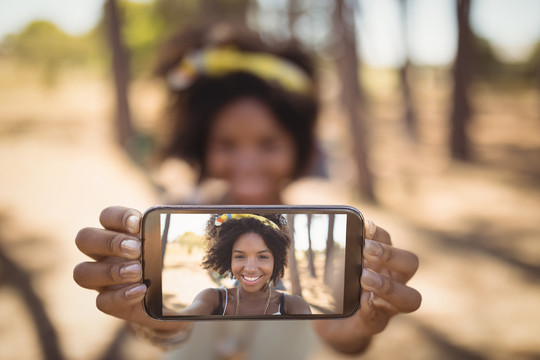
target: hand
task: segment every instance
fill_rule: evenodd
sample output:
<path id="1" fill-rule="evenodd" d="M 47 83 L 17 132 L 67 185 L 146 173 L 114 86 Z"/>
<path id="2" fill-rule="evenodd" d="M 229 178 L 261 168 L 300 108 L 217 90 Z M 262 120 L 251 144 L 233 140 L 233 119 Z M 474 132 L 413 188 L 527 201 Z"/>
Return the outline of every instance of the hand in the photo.
<path id="1" fill-rule="evenodd" d="M 390 235 L 383 229 L 374 225 L 372 221 L 367 221 L 365 229 L 364 268 L 361 279 L 361 285 L 363 290 L 361 298 L 361 307 L 357 314 L 349 318 L 341 320 L 321 320 L 314 322 L 315 331 L 332 346 L 337 350 L 346 353 L 357 353 L 363 351 L 369 343 L 371 336 L 382 331 L 388 323 L 391 317 L 399 313 L 408 313 L 417 310 L 421 303 L 421 293 L 405 285 L 416 272 L 418 267 L 418 259 L 416 255 L 408 251 L 396 248 L 391 245 Z"/>
<path id="2" fill-rule="evenodd" d="M 84 262 L 77 265 L 74 270 L 74 279 L 81 287 L 97 290 L 96 306 L 99 310 L 112 316 L 158 330 L 175 330 L 184 325 L 174 324 L 167 324 L 151 319 L 143 310 L 142 301 L 146 292 L 146 287 L 142 282 L 142 268 L 139 260 L 141 253 L 141 242 L 138 237 L 141 218 L 141 213 L 136 210 L 119 207 L 110 207 L 103 210 L 100 216 L 100 222 L 105 229 L 91 228 L 85 228 L 79 231 L 75 239 L 77 247 L 81 251 L 95 260 L 94 262 Z"/>

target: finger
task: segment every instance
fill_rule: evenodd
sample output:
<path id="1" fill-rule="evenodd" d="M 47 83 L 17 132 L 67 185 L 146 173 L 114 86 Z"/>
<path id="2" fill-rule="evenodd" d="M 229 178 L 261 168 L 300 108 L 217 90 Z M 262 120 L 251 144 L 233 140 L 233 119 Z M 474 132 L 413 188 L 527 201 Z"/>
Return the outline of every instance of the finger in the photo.
<path id="1" fill-rule="evenodd" d="M 142 268 L 140 262 L 115 263 L 97 262 L 84 262 L 77 265 L 74 270 L 73 276 L 76 283 L 85 288 L 90 289 L 100 289 L 107 286 L 140 282 L 142 278 Z"/>
<path id="2" fill-rule="evenodd" d="M 100 223 L 107 229 L 115 231 L 128 233 L 133 234 L 139 234 L 139 229 L 140 221 L 142 216 L 141 213 L 134 209 L 127 208 L 118 206 L 112 206 L 114 207 L 109 207 L 103 210 L 100 215 Z"/>
<path id="3" fill-rule="evenodd" d="M 382 331 L 386 326 L 391 316 L 391 315 L 377 310 L 374 304 L 374 296 L 373 292 L 367 291 L 363 291 L 361 297 L 361 304 L 359 312 L 360 316 L 369 327 L 372 334 L 378 333 Z"/>
<path id="4" fill-rule="evenodd" d="M 401 249 L 376 241 L 366 239 L 364 246 L 364 259 L 376 269 L 384 268 L 401 274 L 404 282 L 408 281 L 417 271 L 419 264 L 418 258 L 414 253 Z"/>
<path id="5" fill-rule="evenodd" d="M 364 238 L 369 239 L 376 240 L 387 244 L 391 244 L 391 238 L 389 233 L 384 229 L 378 226 L 371 220 L 365 220 L 364 233 Z"/>
<path id="6" fill-rule="evenodd" d="M 117 289 L 104 291 L 99 294 L 96 299 L 96 305 L 99 310 L 107 314 L 125 318 L 129 314 L 123 314 L 129 306 L 133 305 L 142 301 L 147 289 L 144 284 L 136 284 Z"/>
<path id="7" fill-rule="evenodd" d="M 375 234 L 372 240 L 375 240 L 380 242 L 383 243 L 391 245 L 392 243 L 390 234 L 383 228 L 382 228 L 378 226 L 377 225 Z"/>
<path id="8" fill-rule="evenodd" d="M 79 231 L 75 239 L 76 245 L 80 251 L 96 260 L 101 260 L 103 257 L 112 256 L 120 257 L 130 259 L 137 259 L 141 254 L 141 243 L 139 239 L 135 237 L 121 233 L 101 229 L 91 228 L 84 228 Z"/>
<path id="9" fill-rule="evenodd" d="M 367 321 L 373 321 L 375 316 L 375 310 L 373 302 L 373 298 L 374 296 L 372 292 L 368 291 L 362 291 L 361 297 L 360 300 L 360 315 Z"/>
<path id="10" fill-rule="evenodd" d="M 383 267 L 378 264 L 368 262 L 364 257 L 363 267 L 374 271 L 379 273 L 384 271 Z M 388 270 L 387 272 L 389 273 Z"/>
<path id="11" fill-rule="evenodd" d="M 377 228 L 375 224 L 372 220 L 368 219 L 366 219 L 365 222 L 364 230 L 364 234 L 365 238 L 372 239 L 373 239 L 374 236 Z"/>
<path id="12" fill-rule="evenodd" d="M 373 292 L 375 296 L 379 297 L 386 301 L 400 312 L 412 312 L 418 309 L 421 303 L 421 296 L 419 292 L 414 289 L 403 284 L 381 275 L 368 269 L 364 269 L 362 273 L 361 283 L 364 290 Z"/>

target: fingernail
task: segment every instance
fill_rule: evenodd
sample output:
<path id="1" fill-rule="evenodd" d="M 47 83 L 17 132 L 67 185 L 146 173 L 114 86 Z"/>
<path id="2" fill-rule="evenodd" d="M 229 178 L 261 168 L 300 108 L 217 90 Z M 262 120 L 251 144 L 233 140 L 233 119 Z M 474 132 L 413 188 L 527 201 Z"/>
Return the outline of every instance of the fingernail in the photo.
<path id="1" fill-rule="evenodd" d="M 367 220 L 365 226 L 366 224 L 366 238 L 371 239 L 373 239 L 374 236 L 377 228 L 373 221 L 371 220 Z"/>
<path id="2" fill-rule="evenodd" d="M 370 292 L 370 296 L 368 302 L 370 306 L 373 306 L 374 297 L 374 293 L 372 292 Z"/>
<path id="3" fill-rule="evenodd" d="M 141 266 L 138 262 L 133 264 L 125 265 L 121 267 L 120 272 L 121 277 L 124 278 L 132 278 L 139 277 L 141 274 Z"/>
<path id="4" fill-rule="evenodd" d="M 128 255 L 137 256 L 141 255 L 140 254 L 141 245 L 139 241 L 138 240 L 130 239 L 126 239 L 121 242 L 121 247 L 122 251 Z"/>
<path id="5" fill-rule="evenodd" d="M 131 215 L 127 217 L 126 223 L 127 227 L 130 232 L 133 233 L 137 233 L 139 230 L 139 216 L 135 215 Z"/>
<path id="6" fill-rule="evenodd" d="M 129 289 L 125 291 L 125 296 L 128 298 L 136 298 L 142 295 L 146 292 L 146 287 L 144 284 L 140 284 L 136 286 Z"/>
<path id="7" fill-rule="evenodd" d="M 364 269 L 362 273 L 362 281 L 369 286 L 377 289 L 381 287 L 382 285 L 382 279 L 379 274 L 377 274 L 370 270 L 366 269 Z"/>
<path id="8" fill-rule="evenodd" d="M 367 240 L 366 238 L 365 243 L 365 250 L 367 254 L 378 257 L 382 254 L 383 250 L 382 246 L 377 242 L 372 240 Z"/>

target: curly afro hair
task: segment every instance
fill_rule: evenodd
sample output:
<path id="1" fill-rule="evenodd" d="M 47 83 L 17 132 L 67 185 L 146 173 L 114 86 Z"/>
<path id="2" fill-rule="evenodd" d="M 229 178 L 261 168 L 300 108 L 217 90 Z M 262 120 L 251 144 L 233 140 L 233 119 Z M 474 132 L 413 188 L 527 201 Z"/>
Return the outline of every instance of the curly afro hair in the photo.
<path id="1" fill-rule="evenodd" d="M 319 109 L 319 102 L 315 91 L 311 94 L 299 94 L 285 90 L 249 73 L 239 71 L 230 73 L 219 77 L 199 76 L 190 87 L 181 91 L 171 91 L 168 117 L 162 127 L 165 142 L 161 144 L 160 158 L 176 157 L 184 159 L 198 170 L 199 180 L 206 178 L 206 153 L 209 133 L 215 118 L 227 105 L 244 98 L 253 98 L 259 101 L 271 111 L 281 126 L 294 137 L 296 148 L 296 164 L 293 178 L 298 178 L 305 174 L 312 163 L 316 154 L 315 137 L 315 127 Z M 160 76 L 164 78 L 190 51 L 218 44 L 231 46 L 244 51 L 268 53 L 289 61 L 301 68 L 313 83 L 313 88 L 316 88 L 314 65 L 310 57 L 299 48 L 297 44 L 288 43 L 281 46 L 272 46 L 265 43 L 253 33 L 232 28 L 218 41 L 212 38 L 213 27 L 193 28 L 172 39 L 164 46 L 156 72 Z"/>
<path id="2" fill-rule="evenodd" d="M 202 264 L 204 269 L 211 269 L 222 275 L 230 271 L 233 245 L 240 236 L 247 233 L 255 233 L 261 236 L 274 258 L 274 265 L 272 275 L 270 279 L 275 285 L 284 275 L 284 271 L 287 264 L 287 256 L 290 245 L 290 239 L 288 235 L 288 229 L 285 218 L 279 214 L 272 214 L 260 215 L 275 223 L 280 229 L 280 231 L 271 226 L 267 225 L 255 218 L 230 219 L 218 226 L 215 225 L 215 221 L 221 214 L 217 214 L 209 219 L 206 230 L 207 238 L 207 252 Z"/>

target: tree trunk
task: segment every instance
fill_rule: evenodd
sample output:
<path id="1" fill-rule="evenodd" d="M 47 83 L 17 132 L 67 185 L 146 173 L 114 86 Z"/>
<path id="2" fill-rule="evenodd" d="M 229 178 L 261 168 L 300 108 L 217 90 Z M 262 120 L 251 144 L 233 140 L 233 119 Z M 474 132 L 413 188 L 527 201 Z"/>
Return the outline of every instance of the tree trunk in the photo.
<path id="1" fill-rule="evenodd" d="M 246 11 L 251 0 L 231 1 L 200 0 L 199 4 L 200 16 L 205 22 L 209 24 L 224 20 L 232 22 L 241 25 L 246 25 Z"/>
<path id="2" fill-rule="evenodd" d="M 291 285 L 291 294 L 293 295 L 302 296 L 302 290 L 299 276 L 298 267 L 295 254 L 294 231 L 294 214 L 287 214 L 287 221 L 289 230 L 289 234 L 291 241 L 290 249 L 289 250 L 288 263 L 289 273 Z"/>
<path id="3" fill-rule="evenodd" d="M 128 57 L 121 36 L 121 22 L 116 0 L 107 0 L 105 4 L 105 14 L 109 43 L 112 52 L 113 72 L 115 84 L 116 98 L 116 134 L 117 140 L 122 147 L 130 152 L 129 141 L 133 138 L 134 132 L 132 124 L 128 98 L 129 78 L 129 66 Z"/>
<path id="4" fill-rule="evenodd" d="M 19 294 L 23 303 L 27 306 L 31 319 L 35 325 L 36 334 L 40 346 L 42 358 L 48 360 L 61 360 L 65 358 L 61 348 L 58 334 L 47 312 L 43 302 L 39 297 L 32 284 L 32 277 L 5 253 L 3 249 L 0 249 L 0 289 L 5 285 L 11 285 Z"/>
<path id="5" fill-rule="evenodd" d="M 418 134 L 416 120 L 412 98 L 409 78 L 410 74 L 410 63 L 408 53 L 408 42 L 407 29 L 408 25 L 407 14 L 407 0 L 401 0 L 402 28 L 402 40 L 404 48 L 404 62 L 399 71 L 399 75 L 403 98 L 404 114 L 404 120 L 407 131 L 407 133 L 411 139 L 416 140 L 418 139 Z"/>
<path id="6" fill-rule="evenodd" d="M 218 7 L 219 5 L 220 4 L 215 1 L 211 0 L 202 0 L 199 2 L 199 6 L 201 10 L 201 15 L 204 20 L 210 22 L 208 23 L 214 22 L 216 21 L 219 15 L 219 11 Z"/>
<path id="7" fill-rule="evenodd" d="M 312 214 L 307 214 L 307 223 L 308 245 L 307 255 L 308 261 L 308 269 L 311 276 L 311 277 L 316 278 L 316 271 L 314 261 L 314 255 L 313 251 L 312 246 L 311 232 Z"/>
<path id="8" fill-rule="evenodd" d="M 168 243 L 168 237 L 169 233 L 170 223 L 171 214 L 167 213 L 166 215 L 165 222 L 161 239 L 161 246 L 162 266 L 164 263 L 164 258 L 166 250 L 166 247 Z"/>
<path id="9" fill-rule="evenodd" d="M 357 166 L 360 191 L 363 196 L 369 201 L 375 201 L 375 196 L 373 188 L 373 177 L 368 164 L 367 145 L 367 135 L 365 123 L 360 113 L 359 108 L 364 105 L 363 96 L 359 81 L 359 58 L 357 52 L 355 27 L 354 10 L 351 6 L 347 6 L 346 0 L 336 0 L 333 16 L 333 22 L 334 32 L 336 36 L 336 63 L 341 86 L 341 96 L 346 115 L 349 121 L 354 144 L 353 143 L 354 158 Z"/>
<path id="10" fill-rule="evenodd" d="M 324 283 L 328 285 L 332 283 L 333 279 L 333 271 L 334 265 L 333 267 L 334 245 L 334 233 L 335 215 L 331 214 L 328 217 L 328 231 L 326 245 L 325 258 L 324 279 Z"/>
<path id="11" fill-rule="evenodd" d="M 450 142 L 451 154 L 454 159 L 461 160 L 470 160 L 469 140 L 467 134 L 466 128 L 471 116 L 471 109 L 468 94 L 468 90 L 471 79 L 472 37 L 472 33 L 469 22 L 470 0 L 457 0 L 457 7 L 458 29 L 458 44 L 457 53 L 453 69 L 454 88 L 453 93 L 453 108 L 451 116 L 451 127 Z"/>
<path id="12" fill-rule="evenodd" d="M 299 42 L 295 34 L 294 29 L 294 28 L 299 17 L 301 13 L 301 10 L 299 0 L 289 0 L 288 5 L 287 11 L 288 13 L 288 26 L 290 34 L 291 41 L 295 42 Z"/>

